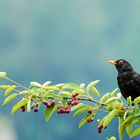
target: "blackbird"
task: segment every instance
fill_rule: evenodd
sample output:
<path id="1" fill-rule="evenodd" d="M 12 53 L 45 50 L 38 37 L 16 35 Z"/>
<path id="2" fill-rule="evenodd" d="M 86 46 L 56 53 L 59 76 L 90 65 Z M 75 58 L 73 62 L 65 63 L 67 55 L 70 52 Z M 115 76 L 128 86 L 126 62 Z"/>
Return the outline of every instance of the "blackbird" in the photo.
<path id="1" fill-rule="evenodd" d="M 136 72 L 133 70 L 133 68 L 129 62 L 123 59 L 121 59 L 114 61 L 112 60 L 108 61 L 109 63 L 114 64 L 118 72 L 117 81 L 118 81 L 118 85 L 122 94 L 125 99 L 127 99 L 127 97 L 131 96 L 132 102 L 136 97 L 140 96 L 140 75 Z"/>

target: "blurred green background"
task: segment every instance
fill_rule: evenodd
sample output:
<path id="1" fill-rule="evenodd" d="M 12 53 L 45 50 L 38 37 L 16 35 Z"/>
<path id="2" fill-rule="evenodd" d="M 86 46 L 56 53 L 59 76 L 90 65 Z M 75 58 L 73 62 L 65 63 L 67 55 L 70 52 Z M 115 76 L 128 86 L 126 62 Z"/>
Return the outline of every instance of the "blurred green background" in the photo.
<path id="1" fill-rule="evenodd" d="M 130 61 L 136 70 L 140 72 L 140 61 L 139 63 L 140 53 L 140 1 L 138 0 L 119 0 L 115 1 L 109 0 L 23 0 L 0 0 L 0 71 L 5 71 L 9 76 L 22 84 L 26 85 L 31 81 L 37 81 L 41 83 L 50 80 L 55 84 L 63 82 L 74 82 L 79 84 L 82 82 L 88 83 L 99 78 L 101 80 L 100 84 L 96 86 L 103 95 L 105 92 L 110 91 L 117 87 L 116 77 L 117 73 L 114 67 L 106 63 L 108 59 L 113 59 L 124 58 Z M 21 113 L 20 111 L 15 115 L 10 114 L 11 105 L 5 107 L 1 106 L 0 109 L 0 140 L 69 140 L 73 139 L 88 140 L 103 139 L 112 135 L 117 136 L 117 119 L 100 135 L 97 132 L 97 123 L 95 122 L 78 129 L 78 121 L 82 118 L 72 118 L 72 115 L 65 116 L 55 115 L 47 124 L 43 117 L 43 109 L 38 113 Z M 3 102 L 3 95 L 1 95 L 0 101 Z M 134 140 L 140 139 L 138 135 Z M 124 140 L 129 140 L 126 135 Z M 99 119 L 101 114 L 97 115 Z"/>

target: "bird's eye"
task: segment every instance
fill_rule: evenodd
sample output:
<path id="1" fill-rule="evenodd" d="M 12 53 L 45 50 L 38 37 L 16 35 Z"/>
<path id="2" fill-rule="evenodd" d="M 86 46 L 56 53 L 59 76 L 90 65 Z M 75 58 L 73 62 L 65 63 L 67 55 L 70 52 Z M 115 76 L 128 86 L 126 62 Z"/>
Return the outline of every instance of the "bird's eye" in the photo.
<path id="1" fill-rule="evenodd" d="M 123 63 L 123 61 L 121 59 L 118 63 L 120 64 L 118 65 L 122 65 Z"/>

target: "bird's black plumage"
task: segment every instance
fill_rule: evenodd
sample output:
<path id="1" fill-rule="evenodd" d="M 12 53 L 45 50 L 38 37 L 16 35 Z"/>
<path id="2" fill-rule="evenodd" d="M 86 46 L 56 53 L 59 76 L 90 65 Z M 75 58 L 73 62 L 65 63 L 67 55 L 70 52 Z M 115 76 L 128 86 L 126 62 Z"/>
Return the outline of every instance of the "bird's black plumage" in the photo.
<path id="1" fill-rule="evenodd" d="M 117 79 L 120 90 L 124 98 L 127 99 L 127 97 L 131 96 L 131 97 L 133 101 L 136 97 L 140 96 L 140 75 L 136 72 L 135 72 L 130 64 L 130 63 L 123 59 L 120 59 L 116 61 L 108 61 L 113 64 L 114 64 L 118 72 L 118 74 Z"/>

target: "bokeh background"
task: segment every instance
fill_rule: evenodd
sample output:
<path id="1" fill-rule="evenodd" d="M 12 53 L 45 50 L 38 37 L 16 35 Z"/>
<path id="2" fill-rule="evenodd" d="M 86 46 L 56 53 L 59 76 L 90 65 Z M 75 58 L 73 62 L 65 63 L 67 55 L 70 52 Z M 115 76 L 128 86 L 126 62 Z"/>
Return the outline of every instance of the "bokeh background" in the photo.
<path id="1" fill-rule="evenodd" d="M 124 58 L 130 61 L 136 70 L 140 72 L 140 13 L 140 0 L 115 0 L 117 1 L 109 0 L 0 0 L 0 71 L 4 71 L 8 73 L 9 76 L 22 84 L 27 85 L 31 81 L 37 81 L 41 83 L 50 80 L 55 84 L 63 82 L 74 82 L 79 84 L 82 82 L 88 83 L 99 78 L 101 81 L 97 87 L 102 94 L 112 90 L 117 87 L 116 76 L 116 72 L 115 68 L 107 63 L 107 59 L 113 59 Z M 100 135 L 97 132 L 97 125 L 96 121 L 79 129 L 77 128 L 78 122 L 81 118 L 72 118 L 72 115 L 65 116 L 58 115 L 54 115 L 50 121 L 46 123 L 43 117 L 43 109 L 38 113 L 21 113 L 20 111 L 15 115 L 10 115 L 11 105 L 5 107 L 1 106 L 0 109 L 0 140 L 72 140 L 70 139 L 91 140 L 96 139 L 101 140 L 113 135 L 117 136 L 117 120 L 113 121 L 109 127 Z M 1 104 L 3 100 L 3 94 L 0 97 Z M 138 135 L 134 140 L 140 139 Z M 126 135 L 124 140 L 129 140 Z"/>

